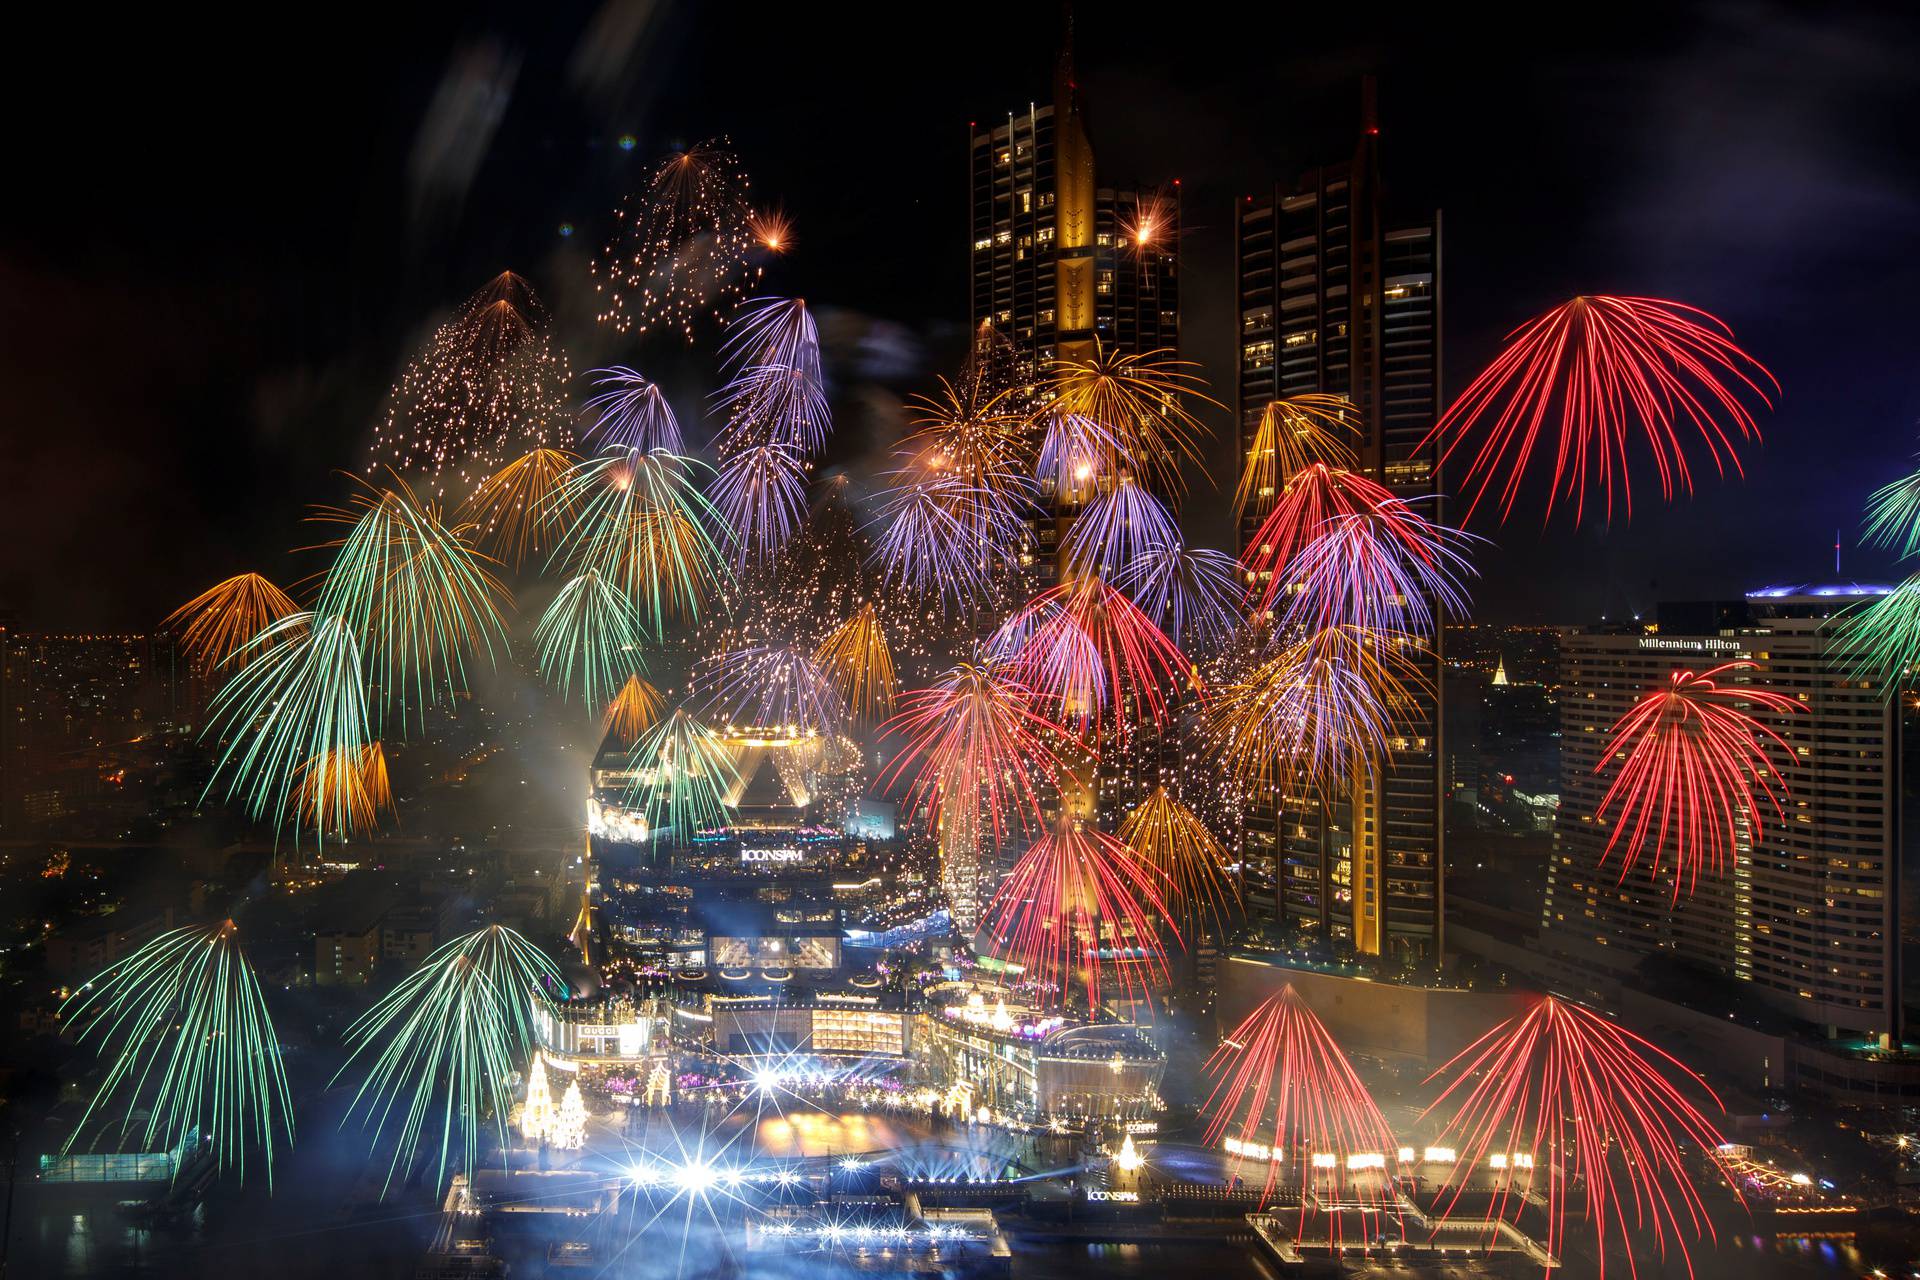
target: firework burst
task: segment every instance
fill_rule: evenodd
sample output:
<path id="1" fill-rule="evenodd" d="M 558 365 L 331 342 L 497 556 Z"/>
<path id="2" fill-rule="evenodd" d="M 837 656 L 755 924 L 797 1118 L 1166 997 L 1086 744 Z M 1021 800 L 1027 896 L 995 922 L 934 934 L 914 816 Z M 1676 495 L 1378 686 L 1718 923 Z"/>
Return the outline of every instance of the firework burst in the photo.
<path id="1" fill-rule="evenodd" d="M 229 578 L 190 599 L 166 617 L 161 628 L 175 632 L 180 650 L 199 671 L 212 672 L 222 668 L 229 658 L 272 625 L 298 611 L 297 605 L 286 593 L 259 574 L 245 573 Z"/>
<path id="2" fill-rule="evenodd" d="M 1692 489 L 1689 440 L 1704 450 L 1718 474 L 1741 473 L 1737 445 L 1760 436 L 1748 399 L 1769 407 L 1780 386 L 1767 369 L 1733 342 L 1731 329 L 1701 309 L 1657 299 L 1595 295 L 1575 298 L 1513 331 L 1504 350 L 1436 422 L 1423 444 L 1444 442 L 1440 466 L 1469 443 L 1482 421 L 1494 420 L 1472 453 L 1463 481 L 1471 492 L 1467 520 L 1497 482 L 1501 519 L 1509 516 L 1543 434 L 1553 439 L 1554 466 L 1546 517 L 1557 500 L 1573 500 L 1575 525 L 1583 518 L 1590 492 L 1604 500 L 1604 518 L 1611 520 L 1616 492 L 1631 517 L 1628 445 L 1637 436 L 1651 454 L 1663 499 Z"/>
<path id="3" fill-rule="evenodd" d="M 1347 628 L 1331 628 L 1302 637 L 1256 667 L 1246 678 L 1216 690 L 1210 725 L 1220 764 L 1250 788 L 1289 778 L 1307 791 L 1330 792 L 1338 783 L 1366 775 L 1390 754 L 1393 720 L 1411 709 L 1416 691 L 1426 684 L 1409 651 L 1414 642 Z"/>
<path id="4" fill-rule="evenodd" d="M 571 697 L 576 686 L 588 708 L 605 706 L 643 664 L 641 653 L 646 634 L 646 623 L 622 590 L 591 568 L 563 585 L 537 624 L 534 636 L 539 669 L 549 680 L 557 680 L 562 697 Z"/>
<path id="5" fill-rule="evenodd" d="M 466 492 L 500 465 L 503 458 L 568 440 L 567 388 L 572 375 L 564 354 L 553 344 L 548 316 L 524 278 L 506 271 L 469 299 L 454 318 L 436 330 L 426 350 L 409 365 L 390 394 L 387 418 L 375 435 L 368 473 L 388 467 L 400 475 L 429 477 L 436 493 Z"/>
<path id="6" fill-rule="evenodd" d="M 1842 616 L 1832 645 L 1850 679 L 1871 681 L 1880 684 L 1889 698 L 1897 692 L 1920 663 L 1920 574 L 1914 574 L 1869 604 L 1850 606 Z"/>
<path id="7" fill-rule="evenodd" d="M 1900 559 L 1907 559 L 1920 552 L 1920 471 L 1875 490 L 1868 500 L 1866 521 L 1862 540 L 1867 544 L 1893 550 Z"/>
<path id="8" fill-rule="evenodd" d="M 1158 723 L 1166 719 L 1169 689 L 1197 687 L 1198 673 L 1180 650 L 1133 601 L 1095 575 L 1084 575 L 1040 593 L 1005 621 L 989 642 L 992 651 L 1010 662 L 1019 679 L 1066 723 L 1084 731 L 1098 724 L 1108 712 L 1121 730 L 1141 715 Z"/>
<path id="9" fill-rule="evenodd" d="M 244 1180 L 248 1150 L 259 1147 L 270 1187 L 276 1143 L 293 1144 L 292 1104 L 279 1046 L 260 985 L 241 949 L 233 920 L 216 925 L 178 929 L 161 934 L 84 985 L 62 1009 L 79 1045 L 94 1047 L 109 1066 L 66 1149 L 71 1149 L 94 1115 L 119 1096 L 128 1108 L 118 1128 L 121 1143 L 137 1130 L 142 1151 L 174 1149 L 196 1131 L 209 1142 L 221 1169 L 236 1167 Z"/>
<path id="10" fill-rule="evenodd" d="M 1395 1197 L 1387 1164 L 1398 1151 L 1385 1119 L 1337 1043 L 1289 983 L 1229 1032 L 1205 1065 L 1213 1088 L 1201 1111 L 1209 1118 L 1204 1141 L 1213 1144 L 1230 1137 L 1237 1141 L 1236 1170 L 1248 1159 L 1247 1151 L 1269 1153 L 1259 1160 L 1264 1195 L 1271 1195 L 1283 1179 L 1299 1189 L 1302 1224 L 1316 1201 L 1356 1206 L 1376 1212 L 1390 1208 Z M 1337 1230 L 1342 1217 L 1336 1211 L 1331 1220 Z"/>
<path id="11" fill-rule="evenodd" d="M 1175 645 L 1195 652 L 1223 649 L 1242 624 L 1240 609 L 1243 597 L 1238 562 L 1224 553 L 1202 548 L 1189 549 L 1177 540 L 1148 546 L 1116 575 L 1114 582 Z"/>
<path id="12" fill-rule="evenodd" d="M 210 794 L 225 774 L 227 799 L 243 795 L 248 814 L 256 820 L 280 820 L 301 810 L 291 800 L 313 761 L 336 775 L 324 786 L 308 779 L 325 806 L 309 815 L 317 834 L 353 828 L 351 798 L 357 782 L 356 765 L 371 739 L 359 640 L 345 619 L 299 612 L 277 621 L 235 654 L 242 663 L 216 694 L 210 706 L 208 734 L 222 740 L 214 774 L 207 787 Z"/>
<path id="13" fill-rule="evenodd" d="M 659 387 L 634 370 L 622 365 L 591 371 L 595 388 L 606 388 L 585 402 L 585 407 L 598 415 L 586 435 L 604 448 L 617 446 L 647 454 L 659 449 L 671 454 L 685 454 L 683 432 L 671 407 Z"/>
<path id="14" fill-rule="evenodd" d="M 1313 393 L 1272 401 L 1262 413 L 1241 472 L 1233 506 L 1237 517 L 1272 500 L 1295 474 L 1316 463 L 1337 471 L 1352 469 L 1358 460 L 1351 443 L 1359 429 L 1358 409 L 1344 396 Z"/>
<path id="15" fill-rule="evenodd" d="M 1595 771 L 1619 770 L 1595 812 L 1596 821 L 1613 822 L 1604 856 L 1622 846 L 1622 878 L 1639 863 L 1651 837 L 1654 877 L 1661 875 L 1663 858 L 1671 853 L 1675 902 L 1683 885 L 1691 895 L 1702 870 L 1718 875 L 1739 842 L 1743 821 L 1757 828 L 1767 807 L 1783 822 L 1786 788 L 1772 753 L 1790 759 L 1793 752 L 1783 737 L 1742 708 L 1742 704 L 1781 716 L 1800 709 L 1794 698 L 1750 686 L 1721 687 L 1720 677 L 1757 668 L 1755 663 L 1739 660 L 1702 671 L 1675 669 L 1666 687 L 1641 698 L 1612 728 L 1607 754 Z"/>
<path id="16" fill-rule="evenodd" d="M 824 734 L 834 732 L 844 716 L 846 708 L 834 686 L 808 652 L 789 646 L 756 646 L 735 650 L 704 661 L 695 675 L 695 686 L 707 694 L 705 713 L 723 716 L 728 724 L 755 729 Z"/>
<path id="17" fill-rule="evenodd" d="M 1184 493 L 1181 460 L 1201 461 L 1195 442 L 1206 433 L 1203 426 L 1187 406 L 1190 401 L 1218 405 L 1204 393 L 1205 382 L 1194 372 L 1198 365 L 1180 359 L 1169 349 L 1130 353 L 1097 342 L 1090 359 L 1057 359 L 1048 372 L 1053 415 L 1085 418 L 1101 425 L 1110 433 L 1111 450 L 1104 459 L 1107 475 L 1125 468 L 1154 491 L 1172 494 Z"/>
<path id="18" fill-rule="evenodd" d="M 893 712 L 897 683 L 892 655 L 873 603 L 864 603 L 821 641 L 811 656 L 853 718 L 860 723 L 871 725 L 887 719 Z"/>
<path id="19" fill-rule="evenodd" d="M 822 449 L 831 424 L 816 327 L 803 299 L 756 299 L 733 323 L 722 354 L 732 377 L 719 396 L 730 420 L 720 442 L 723 455 L 762 444 L 778 445 L 809 456 Z"/>
<path id="20" fill-rule="evenodd" d="M 558 970 L 543 952 L 509 928 L 492 925 L 441 946 L 415 971 L 352 1024 L 345 1035 L 351 1050 L 335 1081 L 364 1059 L 368 1070 L 342 1121 L 343 1128 L 357 1113 L 376 1138 L 397 1123 L 395 1152 L 388 1172 L 387 1187 L 413 1165 L 423 1139 L 437 1146 L 436 1185 L 444 1183 L 451 1161 L 470 1179 L 477 1163 L 480 1136 L 489 1125 L 497 1134 L 504 1154 L 516 1064 L 526 1060 L 535 1046 L 530 1009 L 568 990 Z"/>
<path id="21" fill-rule="evenodd" d="M 1155 547 L 1179 543 L 1180 535 L 1177 524 L 1165 504 L 1124 475 L 1111 486 L 1090 499 L 1068 529 L 1059 549 L 1067 572 L 1111 578 L 1135 564 Z"/>
<path id="22" fill-rule="evenodd" d="M 327 828 L 325 833 L 344 838 L 357 831 L 371 831 L 378 827 L 381 815 L 393 813 L 394 803 L 383 745 L 377 741 L 366 744 L 354 758 L 321 757 L 307 762 L 301 769 L 293 798 L 297 819 L 318 832 L 343 813 L 347 822 Z"/>
<path id="23" fill-rule="evenodd" d="M 1282 618 L 1283 628 L 1314 630 L 1343 625 L 1381 633 L 1433 637 L 1442 615 L 1464 617 L 1469 603 L 1463 581 L 1475 573 L 1464 552 L 1475 540 L 1469 535 L 1428 521 L 1406 502 L 1391 498 L 1366 513 L 1332 516 L 1301 548 L 1285 574 L 1293 588 Z"/>
<path id="24" fill-rule="evenodd" d="M 590 268 L 606 308 L 596 318 L 622 333 L 660 328 L 677 329 L 690 344 L 698 316 L 722 317 L 739 301 L 748 282 L 759 275 L 748 263 L 755 236 L 749 224 L 748 180 L 722 142 L 712 142 L 671 155 L 659 165 L 645 189 L 628 197 L 615 212 L 616 229 Z"/>
<path id="25" fill-rule="evenodd" d="M 603 717 L 602 736 L 610 734 L 623 743 L 630 744 L 636 741 L 659 720 L 664 705 L 658 690 L 638 674 L 633 674 L 609 704 Z"/>
<path id="26" fill-rule="evenodd" d="M 1169 918 L 1163 878 L 1124 844 L 1110 836 L 1066 817 L 1031 845 L 1000 886 L 984 912 L 982 928 L 990 952 L 1022 969 L 1022 981 L 1034 984 L 1039 993 L 1064 995 L 1078 982 L 1091 1012 L 1100 1010 L 1116 979 L 1121 992 L 1132 998 L 1149 998 L 1152 986 L 1168 977 L 1162 929 L 1177 943 L 1180 939 Z"/>
<path id="27" fill-rule="evenodd" d="M 1034 471 L 1040 492 L 1070 507 L 1090 501 L 1105 483 L 1118 475 L 1124 462 L 1121 439 L 1100 422 L 1088 416 L 1066 412 L 1056 407 L 1046 414 Z"/>
<path id="28" fill-rule="evenodd" d="M 883 495 L 873 523 L 878 530 L 871 555 L 886 584 L 963 612 L 990 595 L 1009 567 L 1020 562 L 1028 537 L 1026 525 L 1003 491 L 974 487 L 959 476 L 912 477 Z"/>
<path id="29" fill-rule="evenodd" d="M 647 620 L 655 636 L 663 636 L 668 618 L 696 619 L 706 601 L 729 580 L 721 544 L 709 530 L 722 525 L 721 517 L 700 490 L 695 460 L 657 450 L 648 453 L 615 447 L 571 469 L 561 489 L 565 501 L 578 513 L 552 557 L 576 575 L 592 570 L 619 590 Z"/>
<path id="30" fill-rule="evenodd" d="M 536 555 L 573 516 L 565 501 L 564 481 L 579 458 L 557 449 L 540 449 L 521 456 L 481 482 L 461 508 L 461 523 L 474 531 L 474 543 L 500 561 L 519 569 L 531 554 Z"/>
<path id="31" fill-rule="evenodd" d="M 632 776 L 627 801 L 643 802 L 654 841 L 685 844 L 702 831 L 722 829 L 727 825 L 723 798 L 739 780 L 733 751 L 723 738 L 682 708 L 659 722 L 632 746 L 627 763 Z"/>
<path id="32" fill-rule="evenodd" d="M 767 561 L 785 545 L 805 518 L 808 465 L 799 451 L 782 444 L 749 445 L 723 458 L 713 485 L 712 502 L 733 536 L 733 564 L 737 573 L 745 570 L 750 563 Z"/>
<path id="33" fill-rule="evenodd" d="M 1175 798 L 1164 785 L 1156 788 L 1122 820 L 1117 833 L 1119 839 L 1156 873 L 1168 906 L 1181 920 L 1194 923 L 1211 918 L 1218 937 L 1227 919 L 1238 913 L 1239 891 L 1228 870 L 1231 858 L 1198 814 Z"/>
<path id="34" fill-rule="evenodd" d="M 1057 787 L 1064 772 L 1059 753 L 1075 743 L 1072 733 L 1037 709 L 1034 693 L 999 662 L 959 663 L 934 685 L 902 695 L 900 711 L 884 728 L 905 742 L 880 777 L 882 788 L 907 779 L 907 810 L 924 809 L 930 831 L 946 824 L 1002 839 L 1010 829 L 1040 824 L 1044 796 Z"/>
<path id="35" fill-rule="evenodd" d="M 465 654 L 482 650 L 491 663 L 496 647 L 504 652 L 507 638 L 499 607 L 507 593 L 464 540 L 465 526 L 444 526 L 437 507 L 421 500 L 396 476 L 392 488 L 382 490 L 363 483 L 344 508 L 318 508 L 312 520 L 347 526 L 345 536 L 323 545 L 334 552 L 334 562 L 321 581 L 314 613 L 347 621 L 361 641 L 369 679 L 379 692 L 383 714 L 398 710 L 401 726 L 430 706 L 459 694 L 465 687 Z"/>
<path id="36" fill-rule="evenodd" d="M 1692 1275 L 1687 1239 L 1714 1236 L 1708 1209 L 1688 1170 L 1690 1159 L 1706 1161 L 1739 1194 L 1718 1150 L 1725 1140 L 1714 1125 L 1669 1078 L 1669 1067 L 1720 1105 L 1695 1074 L 1648 1042 L 1577 1005 L 1544 996 L 1529 1011 L 1500 1025 L 1431 1076 L 1452 1080 L 1427 1111 L 1428 1116 L 1454 1102 L 1441 1140 L 1459 1153 L 1437 1193 L 1443 1214 L 1450 1214 L 1477 1171 L 1490 1171 L 1495 1181 L 1494 1216 L 1518 1216 L 1529 1198 L 1545 1202 L 1549 1253 L 1565 1258 L 1568 1203 L 1578 1194 L 1603 1276 L 1608 1242 L 1622 1243 L 1632 1229 L 1650 1230 L 1662 1257 L 1671 1242 Z"/>
<path id="37" fill-rule="evenodd" d="M 1244 565 L 1259 609 L 1272 609 L 1276 600 L 1298 582 L 1293 567 L 1300 552 L 1336 518 L 1378 512 L 1415 514 L 1382 486 L 1358 474 L 1329 467 L 1323 463 L 1309 463 L 1285 481 L 1279 497 L 1244 548 Z"/>

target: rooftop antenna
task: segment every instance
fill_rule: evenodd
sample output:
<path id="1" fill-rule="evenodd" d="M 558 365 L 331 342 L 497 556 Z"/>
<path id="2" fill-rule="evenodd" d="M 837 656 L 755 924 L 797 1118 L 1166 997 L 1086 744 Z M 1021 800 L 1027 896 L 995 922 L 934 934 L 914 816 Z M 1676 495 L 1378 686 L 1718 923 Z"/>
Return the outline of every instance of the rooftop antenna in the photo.
<path id="1" fill-rule="evenodd" d="M 1841 573 L 1841 529 L 1836 527 L 1834 547 L 1834 571 L 1837 578 Z"/>

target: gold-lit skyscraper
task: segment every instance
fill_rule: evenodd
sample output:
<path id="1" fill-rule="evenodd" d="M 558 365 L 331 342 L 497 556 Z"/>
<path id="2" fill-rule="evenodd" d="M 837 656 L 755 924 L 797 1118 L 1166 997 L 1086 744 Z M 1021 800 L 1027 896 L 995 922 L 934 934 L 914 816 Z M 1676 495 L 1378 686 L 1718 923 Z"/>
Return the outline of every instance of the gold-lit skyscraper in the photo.
<path id="1" fill-rule="evenodd" d="M 1247 196 L 1237 217 L 1240 459 L 1244 463 L 1263 412 L 1274 399 L 1308 393 L 1344 395 L 1354 406 L 1359 471 L 1404 499 L 1435 499 L 1439 491 L 1435 450 L 1420 447 L 1441 405 L 1441 235 L 1437 211 L 1397 220 L 1387 209 L 1380 177 L 1377 127 L 1369 84 L 1356 151 L 1349 162 L 1313 171 L 1265 197 Z M 1409 717 L 1394 726 L 1394 755 L 1345 794 L 1327 800 L 1279 794 L 1259 798 L 1248 817 L 1246 860 L 1250 906 L 1277 921 L 1286 934 L 1410 960 L 1437 960 L 1441 950 L 1444 853 L 1439 699 L 1440 655 L 1437 637 L 1418 661 L 1432 685 Z M 1275 501 L 1270 493 L 1250 503 L 1238 530 L 1241 553 Z"/>

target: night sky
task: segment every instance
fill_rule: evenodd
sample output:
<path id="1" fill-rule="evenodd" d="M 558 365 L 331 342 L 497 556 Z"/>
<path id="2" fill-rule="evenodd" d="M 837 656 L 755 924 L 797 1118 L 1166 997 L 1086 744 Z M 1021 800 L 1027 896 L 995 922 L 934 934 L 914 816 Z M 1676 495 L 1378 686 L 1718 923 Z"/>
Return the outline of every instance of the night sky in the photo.
<path id="1" fill-rule="evenodd" d="M 40 7 L 15 17 L 15 52 L 42 73 L 9 82 L 10 192 L 0 209 L 0 364 L 7 424 L 0 436 L 0 605 L 34 629 L 147 628 L 192 591 L 246 568 L 289 582 L 316 568 L 300 513 L 344 490 L 332 469 L 361 463 L 389 381 L 444 312 L 504 267 L 527 274 L 553 309 L 576 370 L 628 362 L 662 379 L 689 418 L 712 385 L 710 346 L 687 357 L 672 338 L 620 339 L 593 326 L 586 263 L 616 203 L 672 145 L 729 134 L 762 201 L 784 204 L 800 242 L 766 287 L 805 295 L 823 315 L 843 415 L 842 462 L 854 468 L 899 399 L 943 373 L 967 312 L 967 125 L 1047 97 L 1059 26 L 1049 5 L 770 6 L 610 0 L 607 4 L 397 5 L 298 12 L 312 27 L 230 25 L 167 8 L 126 19 Z M 1920 20 L 1911 11 L 1622 5 L 1533 11 L 1530 25 L 1510 29 L 1496 6 L 1377 11 L 1358 5 L 1080 5 L 1077 45 L 1103 180 L 1183 183 L 1186 350 L 1233 399 L 1231 205 L 1249 191 L 1351 152 L 1362 73 L 1381 76 L 1383 161 L 1392 198 L 1445 211 L 1447 383 L 1462 387 L 1511 326 L 1577 292 L 1652 293 L 1720 314 L 1787 388 L 1741 483 L 1704 476 L 1699 494 L 1664 509 L 1649 478 L 1630 526 L 1540 529 L 1537 512 L 1474 529 L 1501 544 L 1482 555 L 1481 618 L 1568 623 L 1830 572 L 1835 527 L 1851 542 L 1866 493 L 1903 472 L 1920 430 Z M 1224 539 L 1223 500 L 1189 502 L 1195 533 Z M 1888 566 L 1848 550 L 1849 573 L 1883 574 Z M 1230 495 L 1229 445 L 1215 468 Z"/>

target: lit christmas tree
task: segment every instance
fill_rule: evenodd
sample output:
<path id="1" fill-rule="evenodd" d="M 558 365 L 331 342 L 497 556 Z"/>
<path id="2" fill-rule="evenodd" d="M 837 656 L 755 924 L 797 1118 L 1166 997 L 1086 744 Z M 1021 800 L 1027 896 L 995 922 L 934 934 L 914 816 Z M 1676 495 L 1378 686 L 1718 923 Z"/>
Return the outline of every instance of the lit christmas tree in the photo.
<path id="1" fill-rule="evenodd" d="M 521 1117 L 521 1129 L 527 1142 L 538 1142 L 547 1137 L 554 1123 L 553 1107 L 543 1056 L 536 1052 L 530 1071 L 527 1094 Z"/>
<path id="2" fill-rule="evenodd" d="M 577 1150 L 585 1147 L 587 1114 L 577 1080 L 569 1083 L 568 1087 L 549 1131 L 550 1140 L 554 1147 L 565 1150 Z"/>

